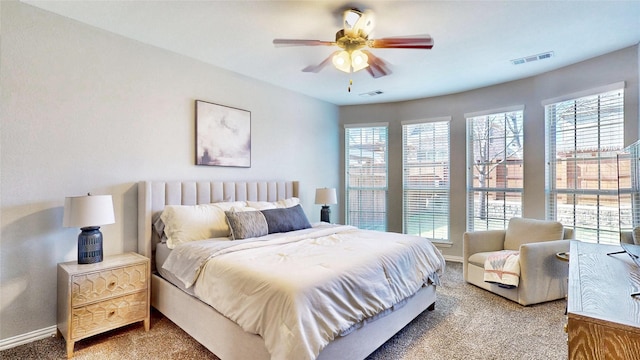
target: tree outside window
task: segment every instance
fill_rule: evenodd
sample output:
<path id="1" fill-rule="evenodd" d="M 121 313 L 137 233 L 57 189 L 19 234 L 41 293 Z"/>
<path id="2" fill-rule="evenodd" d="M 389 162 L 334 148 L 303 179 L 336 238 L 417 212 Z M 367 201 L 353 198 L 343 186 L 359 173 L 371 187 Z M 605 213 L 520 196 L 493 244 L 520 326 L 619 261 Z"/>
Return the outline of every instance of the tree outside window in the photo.
<path id="1" fill-rule="evenodd" d="M 468 231 L 496 229 L 503 229 L 510 218 L 522 215 L 523 163 L 523 111 L 502 112 L 468 118 L 469 155 L 468 204 Z"/>

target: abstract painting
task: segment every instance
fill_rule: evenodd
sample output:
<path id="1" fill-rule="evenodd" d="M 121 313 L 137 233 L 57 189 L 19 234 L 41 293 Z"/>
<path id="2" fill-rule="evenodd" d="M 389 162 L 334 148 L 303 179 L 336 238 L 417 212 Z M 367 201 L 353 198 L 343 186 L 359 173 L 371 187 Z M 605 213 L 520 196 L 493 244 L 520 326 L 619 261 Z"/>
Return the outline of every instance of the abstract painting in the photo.
<path id="1" fill-rule="evenodd" d="M 251 113 L 248 111 L 202 101 L 196 99 L 196 165 L 224 166 L 237 167 L 251 167 Z"/>

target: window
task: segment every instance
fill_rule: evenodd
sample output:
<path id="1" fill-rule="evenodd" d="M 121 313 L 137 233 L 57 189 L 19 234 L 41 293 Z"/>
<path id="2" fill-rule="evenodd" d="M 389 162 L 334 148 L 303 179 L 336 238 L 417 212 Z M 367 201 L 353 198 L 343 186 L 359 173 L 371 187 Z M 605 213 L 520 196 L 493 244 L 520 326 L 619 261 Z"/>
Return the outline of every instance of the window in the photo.
<path id="1" fill-rule="evenodd" d="M 388 139 L 388 127 L 386 123 L 366 126 L 353 127 L 347 126 L 345 130 L 346 177 L 346 224 L 352 225 L 362 229 L 366 229 L 386 231 L 387 215 L 388 167 L 387 163 L 388 153 L 387 143 Z"/>
<path id="2" fill-rule="evenodd" d="M 631 232 L 635 227 L 640 226 L 640 141 L 637 141 L 626 148 L 617 155 L 618 163 L 618 189 L 620 225 L 620 231 Z"/>
<path id="3" fill-rule="evenodd" d="M 464 115 L 467 119 L 468 152 L 467 191 L 467 231 L 473 231 L 499 229 L 505 229 L 510 218 L 522 216 L 523 166 L 523 107 L 518 107 Z"/>
<path id="4" fill-rule="evenodd" d="M 403 233 L 420 236 L 433 240 L 449 241 L 449 168 L 450 160 L 449 151 L 450 147 L 449 138 L 450 118 L 445 119 L 433 119 L 428 122 L 402 122 L 403 134 Z"/>
<path id="5" fill-rule="evenodd" d="M 619 221 L 617 192 L 618 182 L 616 154 L 623 148 L 624 106 L 624 84 L 615 84 L 608 87 L 595 90 L 586 96 L 574 95 L 570 99 L 552 100 L 545 103 L 547 147 L 547 216 L 575 229 L 576 238 L 585 241 L 617 244 L 619 240 Z"/>

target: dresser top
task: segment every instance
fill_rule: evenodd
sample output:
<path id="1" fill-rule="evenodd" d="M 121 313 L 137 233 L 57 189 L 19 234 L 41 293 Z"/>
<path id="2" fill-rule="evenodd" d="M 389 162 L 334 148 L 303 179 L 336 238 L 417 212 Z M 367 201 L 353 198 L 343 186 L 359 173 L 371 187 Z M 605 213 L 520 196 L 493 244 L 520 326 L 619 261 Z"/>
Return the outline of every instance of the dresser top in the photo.
<path id="1" fill-rule="evenodd" d="M 149 259 L 139 254 L 132 252 L 128 252 L 128 253 L 106 256 L 102 262 L 90 264 L 80 264 L 76 261 L 72 261 L 58 264 L 58 265 L 66 270 L 69 274 L 99 271 L 110 268 L 129 265 L 138 262 L 144 262 L 149 260 Z"/>
<path id="2" fill-rule="evenodd" d="M 620 246 L 596 244 L 577 241 L 571 241 L 570 259 L 568 309 L 569 317 L 573 314 L 585 316 L 636 328 L 640 328 L 640 297 L 631 297 L 631 293 L 640 291 L 640 270 L 626 253 L 607 255 L 609 253 L 623 250 Z"/>

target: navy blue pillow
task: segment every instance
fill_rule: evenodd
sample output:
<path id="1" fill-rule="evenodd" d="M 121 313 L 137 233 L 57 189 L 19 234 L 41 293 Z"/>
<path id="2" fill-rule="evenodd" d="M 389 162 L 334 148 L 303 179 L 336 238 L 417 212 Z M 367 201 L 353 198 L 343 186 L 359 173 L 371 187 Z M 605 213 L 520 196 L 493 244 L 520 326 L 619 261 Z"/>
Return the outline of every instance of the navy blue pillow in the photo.
<path id="1" fill-rule="evenodd" d="M 285 232 L 310 228 L 311 226 L 300 204 L 289 208 L 281 208 L 262 210 L 261 211 L 267 222 L 269 234 Z"/>

